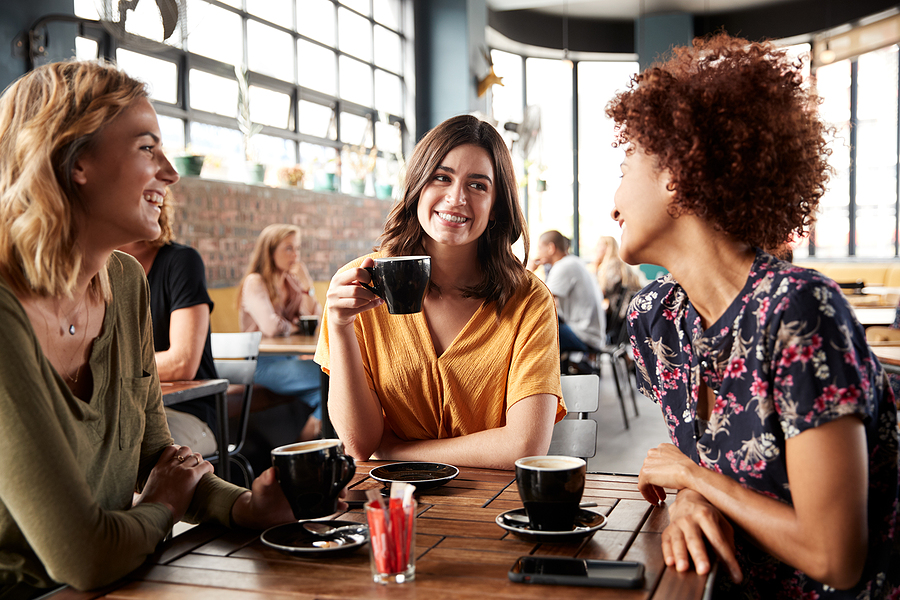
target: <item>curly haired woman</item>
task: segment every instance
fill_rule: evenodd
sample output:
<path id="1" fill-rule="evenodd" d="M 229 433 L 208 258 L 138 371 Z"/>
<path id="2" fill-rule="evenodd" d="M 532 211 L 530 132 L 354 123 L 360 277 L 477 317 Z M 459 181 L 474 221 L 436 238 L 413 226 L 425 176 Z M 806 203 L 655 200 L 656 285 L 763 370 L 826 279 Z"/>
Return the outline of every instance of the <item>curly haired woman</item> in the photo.
<path id="1" fill-rule="evenodd" d="M 828 179 L 826 128 L 818 118 L 816 98 L 804 84 L 800 65 L 769 43 L 752 43 L 722 34 L 673 51 L 668 60 L 643 72 L 606 107 L 617 126 L 617 143 L 628 147 L 612 216 L 622 227 L 621 256 L 627 262 L 660 264 L 671 273 L 646 287 L 633 301 L 627 318 L 642 392 L 660 404 L 673 442 L 650 450 L 641 470 L 640 489 L 653 504 L 666 499 L 665 488 L 678 490 L 661 543 L 666 564 L 685 572 L 692 561 L 699 574 L 710 571 L 707 541 L 723 563 L 717 586 L 729 598 L 888 598 L 897 593 L 900 565 L 898 518 L 898 422 L 894 397 L 860 327 L 837 285 L 817 272 L 796 267 L 761 250 L 780 247 L 809 228 Z"/>

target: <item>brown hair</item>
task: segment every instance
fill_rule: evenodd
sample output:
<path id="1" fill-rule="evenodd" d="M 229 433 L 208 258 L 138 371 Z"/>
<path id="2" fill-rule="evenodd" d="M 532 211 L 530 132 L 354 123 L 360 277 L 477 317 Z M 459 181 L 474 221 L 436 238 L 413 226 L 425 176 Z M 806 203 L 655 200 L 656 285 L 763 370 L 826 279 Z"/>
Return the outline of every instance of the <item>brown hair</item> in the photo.
<path id="1" fill-rule="evenodd" d="M 719 33 L 706 39 L 695 39 L 692 47 L 674 48 L 665 62 L 654 65 L 633 78 L 628 90 L 620 93 L 607 105 L 606 114 L 616 122 L 616 145 L 635 143 L 657 159 L 659 167 L 671 173 L 670 189 L 676 193 L 669 212 L 674 216 L 689 213 L 705 219 L 732 238 L 766 249 L 779 247 L 795 234 L 803 235 L 812 223 L 831 170 L 826 161 L 830 153 L 824 136 L 832 131 L 818 119 L 818 97 L 804 85 L 800 61 L 792 61 L 784 50 L 767 43 L 754 43 Z"/>
<path id="2" fill-rule="evenodd" d="M 525 266 L 529 250 L 529 238 L 523 213 L 519 204 L 515 175 L 509 150 L 498 131 L 491 125 L 471 115 L 462 115 L 446 120 L 430 131 L 417 145 L 409 161 L 402 187 L 400 200 L 388 216 L 381 239 L 380 251 L 390 256 L 410 255 L 424 252 L 423 240 L 424 232 L 418 220 L 417 211 L 421 191 L 448 152 L 461 145 L 473 145 L 483 148 L 491 158 L 494 167 L 496 196 L 493 210 L 494 218 L 478 240 L 477 255 L 484 277 L 479 284 L 462 290 L 464 297 L 483 298 L 497 303 L 498 314 L 517 289 L 525 284 L 527 276 Z M 522 237 L 526 256 L 521 262 L 513 253 L 511 245 Z"/>
<path id="3" fill-rule="evenodd" d="M 161 230 L 159 237 L 152 241 L 148 242 L 150 246 L 159 248 L 167 244 L 175 239 L 173 226 L 174 208 L 174 200 L 172 195 L 167 188 L 163 204 L 161 207 L 160 215 L 158 220 Z"/>
<path id="4" fill-rule="evenodd" d="M 148 96 L 145 85 L 111 64 L 97 61 L 65 61 L 42 66 L 21 77 L 6 90 L 0 99 L 0 262 L 10 276 L 10 285 L 19 290 L 33 290 L 40 294 L 59 296 L 70 295 L 82 266 L 83 252 L 76 245 L 77 232 L 72 210 L 81 205 L 82 200 L 72 176 L 75 163 L 91 146 L 102 129 L 137 100 Z M 107 274 L 104 267 L 95 278 L 91 286 L 108 298 L 109 290 Z"/>
<path id="5" fill-rule="evenodd" d="M 549 230 L 541 235 L 541 240 L 547 243 L 552 243 L 558 251 L 560 251 L 564 254 L 568 254 L 570 242 L 569 238 L 566 237 L 557 230 Z"/>
<path id="6" fill-rule="evenodd" d="M 259 274 L 264 281 L 269 297 L 273 304 L 277 304 L 280 292 L 276 284 L 276 270 L 273 258 L 274 252 L 278 245 L 287 238 L 295 234 L 300 236 L 300 228 L 294 225 L 282 224 L 274 224 L 265 227 L 259 235 L 243 278 L 240 283 L 237 298 L 237 305 L 240 306 L 243 287 L 247 277 L 252 274 Z"/>

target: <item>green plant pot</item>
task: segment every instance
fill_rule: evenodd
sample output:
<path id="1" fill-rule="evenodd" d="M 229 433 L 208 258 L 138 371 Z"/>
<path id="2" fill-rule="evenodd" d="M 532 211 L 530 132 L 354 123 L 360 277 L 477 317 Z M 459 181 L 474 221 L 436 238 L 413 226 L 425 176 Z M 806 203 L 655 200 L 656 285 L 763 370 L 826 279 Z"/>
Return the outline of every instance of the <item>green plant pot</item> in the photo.
<path id="1" fill-rule="evenodd" d="M 175 169 L 180 176 L 199 176 L 201 172 L 205 156 L 203 155 L 189 155 L 187 156 L 178 156 L 173 159 Z"/>
<path id="2" fill-rule="evenodd" d="M 365 194 L 365 180 L 355 179 L 350 181 L 351 191 L 356 194 Z"/>
<path id="3" fill-rule="evenodd" d="M 254 184 L 260 184 L 264 182 L 266 168 L 264 164 L 252 163 L 254 164 L 247 164 L 247 183 Z"/>
<path id="4" fill-rule="evenodd" d="M 376 184 L 375 188 L 376 194 L 377 199 L 390 199 L 392 196 L 393 188 L 393 184 Z"/>
<path id="5" fill-rule="evenodd" d="M 314 191 L 337 191 L 338 187 L 338 180 L 335 173 L 316 173 L 314 179 Z"/>

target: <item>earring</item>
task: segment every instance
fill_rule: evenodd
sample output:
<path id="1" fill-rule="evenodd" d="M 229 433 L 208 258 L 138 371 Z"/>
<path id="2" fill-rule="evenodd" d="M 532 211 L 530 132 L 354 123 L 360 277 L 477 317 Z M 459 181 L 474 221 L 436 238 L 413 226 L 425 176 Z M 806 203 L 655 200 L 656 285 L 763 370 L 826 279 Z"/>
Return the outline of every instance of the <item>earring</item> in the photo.
<path id="1" fill-rule="evenodd" d="M 489 223 L 489 229 L 494 229 L 497 223 L 497 221 L 495 220 L 490 220 Z"/>

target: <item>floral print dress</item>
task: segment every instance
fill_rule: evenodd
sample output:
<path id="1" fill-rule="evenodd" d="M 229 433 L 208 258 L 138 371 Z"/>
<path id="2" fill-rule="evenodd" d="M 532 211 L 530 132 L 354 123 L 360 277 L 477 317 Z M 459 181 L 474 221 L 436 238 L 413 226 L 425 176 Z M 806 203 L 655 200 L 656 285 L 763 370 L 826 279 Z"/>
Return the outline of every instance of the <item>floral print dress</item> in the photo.
<path id="1" fill-rule="evenodd" d="M 628 323 L 640 390 L 660 405 L 673 442 L 696 463 L 734 479 L 746 487 L 786 503 L 792 503 L 785 458 L 786 439 L 845 415 L 857 415 L 865 425 L 869 455 L 868 519 L 869 527 L 867 563 L 859 585 L 848 591 L 836 590 L 813 580 L 755 546 L 747 537 L 736 530 L 736 545 L 745 583 L 736 587 L 725 574 L 718 581 L 721 598 L 833 598 L 900 598 L 900 532 L 898 528 L 898 427 L 896 402 L 879 363 L 868 347 L 862 326 L 857 322 L 838 285 L 818 272 L 800 268 L 758 250 L 743 290 L 718 321 L 706 330 L 682 287 L 669 274 L 651 283 L 635 297 L 629 308 Z M 717 398 L 708 422 L 699 421 L 696 410 L 701 380 Z"/>

